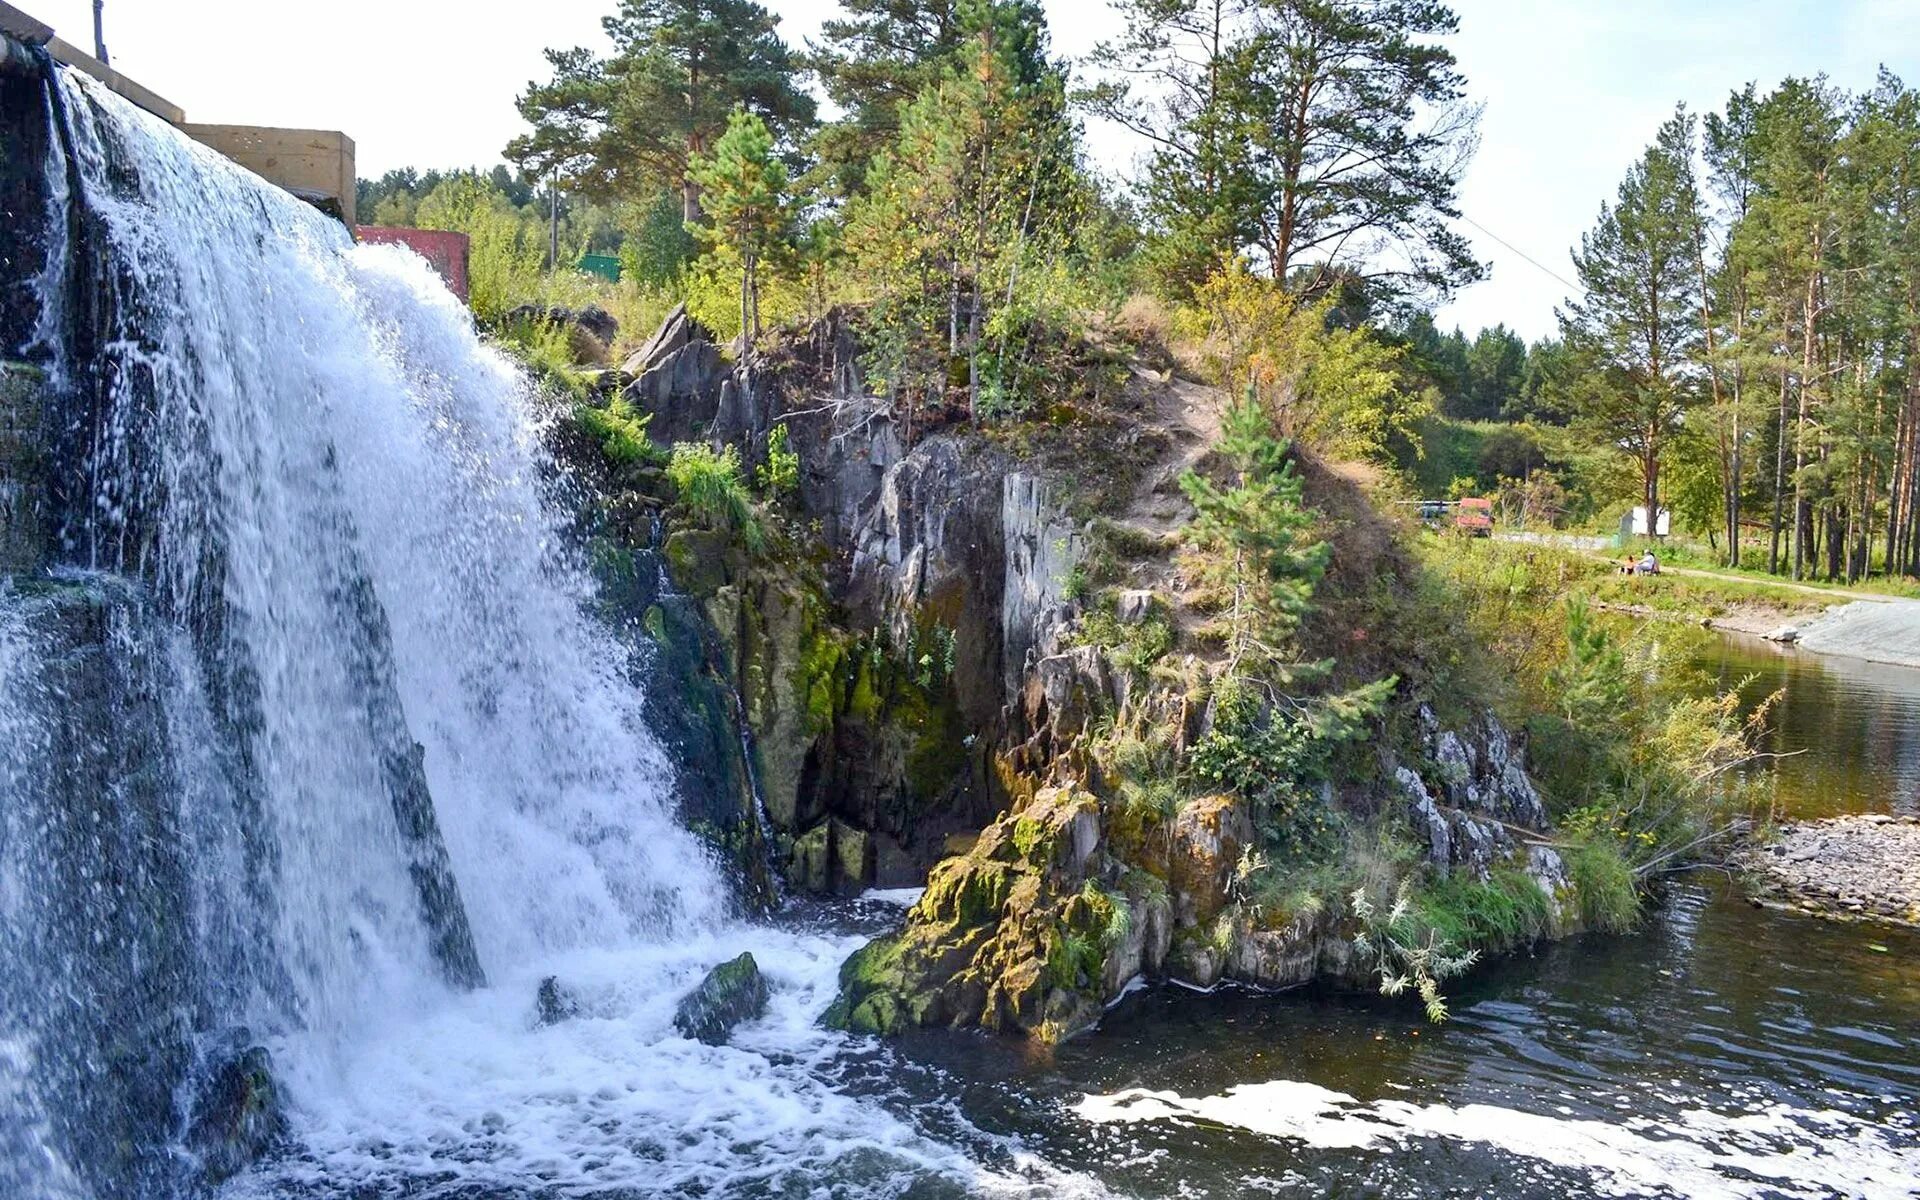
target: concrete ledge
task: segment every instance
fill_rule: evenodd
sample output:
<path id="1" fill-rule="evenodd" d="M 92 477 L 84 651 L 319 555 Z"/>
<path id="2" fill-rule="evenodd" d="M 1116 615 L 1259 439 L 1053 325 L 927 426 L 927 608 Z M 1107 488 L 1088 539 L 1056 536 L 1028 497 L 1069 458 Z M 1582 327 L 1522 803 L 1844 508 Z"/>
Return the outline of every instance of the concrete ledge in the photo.
<path id="1" fill-rule="evenodd" d="M 279 186 L 323 208 L 331 210 L 351 228 L 355 223 L 357 189 L 354 141 L 339 131 L 184 123 L 178 126 L 189 136 Z"/>

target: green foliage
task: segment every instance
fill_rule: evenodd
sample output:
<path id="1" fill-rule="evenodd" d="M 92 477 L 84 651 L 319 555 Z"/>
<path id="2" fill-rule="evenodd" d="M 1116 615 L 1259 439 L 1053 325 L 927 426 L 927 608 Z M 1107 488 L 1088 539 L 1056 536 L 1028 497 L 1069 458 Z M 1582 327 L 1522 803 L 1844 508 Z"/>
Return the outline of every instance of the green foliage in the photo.
<path id="1" fill-rule="evenodd" d="M 1548 687 L 1557 695 L 1561 713 L 1570 723 L 1589 728 L 1603 728 L 1623 718 L 1630 699 L 1624 652 L 1607 629 L 1595 619 L 1584 595 L 1574 594 L 1566 603 L 1566 658 L 1547 675 Z"/>
<path id="2" fill-rule="evenodd" d="M 757 277 L 763 262 L 777 262 L 784 249 L 790 246 L 793 234 L 786 167 L 774 154 L 773 135 L 761 117 L 738 106 L 729 116 L 726 131 L 716 140 L 710 153 L 694 153 L 686 167 L 687 178 L 701 188 L 702 203 L 712 224 L 691 226 L 697 237 L 712 249 L 723 251 L 739 264 L 741 324 L 746 344 L 750 348 L 761 332 Z"/>
<path id="3" fill-rule="evenodd" d="M 872 161 L 863 192 L 847 206 L 844 241 L 849 266 L 873 298 L 867 316 L 870 369 L 886 386 L 916 403 L 965 398 L 967 410 L 979 420 L 1026 413 L 1036 382 L 1045 382 L 1047 364 L 1039 355 L 1051 332 L 1075 323 L 1075 307 L 1061 296 L 1079 296 L 1084 277 L 1064 260 L 1093 191 L 1077 164 L 1076 132 L 1066 115 L 1063 71 L 1048 59 L 1044 19 L 1035 5 L 1020 2 L 979 2 L 960 7 L 962 36 L 957 52 L 900 115 L 897 141 Z"/>
<path id="4" fill-rule="evenodd" d="M 1562 310 L 1563 336 L 1587 366 L 1588 384 L 1577 396 L 1579 416 L 1603 443 L 1617 445 L 1637 460 L 1642 474 L 1642 501 L 1650 514 L 1657 511 L 1661 456 L 1693 395 L 1683 379 L 1700 333 L 1703 278 L 1696 262 L 1704 235 L 1702 204 L 1693 173 L 1693 118 L 1682 109 L 1663 125 L 1656 140 L 1620 184 L 1616 205 L 1602 207 L 1600 219 L 1573 258 L 1585 293 Z"/>
<path id="5" fill-rule="evenodd" d="M 1154 147 L 1142 189 L 1161 271 L 1170 288 L 1193 287 L 1222 256 L 1257 253 L 1272 280 L 1289 280 L 1304 266 L 1308 292 L 1345 267 L 1365 265 L 1381 288 L 1445 290 L 1482 274 L 1465 240 L 1447 225 L 1478 110 L 1464 100 L 1465 82 L 1441 40 L 1458 26 L 1448 5 L 1427 0 L 1409 2 L 1260 0 L 1228 6 L 1193 0 L 1121 0 L 1124 34 L 1096 49 L 1092 61 L 1107 77 L 1086 96 L 1095 112 L 1148 137 Z M 1397 267 L 1360 260 L 1383 241 L 1395 245 Z"/>
<path id="6" fill-rule="evenodd" d="M 1072 990 L 1082 989 L 1094 984 L 1100 979 L 1104 961 L 1102 949 L 1095 937 L 1074 930 L 1060 929 L 1049 939 L 1046 966 L 1047 979 L 1056 987 Z"/>
<path id="7" fill-rule="evenodd" d="M 449 177 L 420 201 L 412 219 L 419 227 L 460 232 L 469 237 L 468 273 L 469 305 L 481 320 L 495 320 L 516 304 L 538 293 L 546 243 L 540 231 L 516 213 L 508 201 L 480 176 L 463 174 Z"/>
<path id="8" fill-rule="evenodd" d="M 1080 644 L 1097 646 L 1107 651 L 1107 658 L 1115 666 L 1132 673 L 1143 673 L 1171 650 L 1174 643 L 1174 631 L 1165 614 L 1157 609 L 1143 620 L 1129 624 L 1121 624 L 1109 609 L 1103 608 L 1088 612 L 1082 619 L 1075 639 Z"/>
<path id="9" fill-rule="evenodd" d="M 1478 949 L 1459 950 L 1456 943 L 1439 929 L 1417 919 L 1409 883 L 1403 879 L 1388 910 L 1381 912 L 1365 887 L 1356 889 L 1350 898 L 1350 909 L 1362 928 L 1352 939 L 1355 952 L 1377 978 L 1382 996 L 1399 996 L 1412 986 L 1422 1002 L 1429 1021 L 1443 1023 L 1449 1015 L 1441 990 L 1441 983 L 1468 970 L 1479 959 Z"/>
<path id="10" fill-rule="evenodd" d="M 1224 488 L 1195 471 L 1186 472 L 1179 483 L 1197 511 L 1189 532 L 1201 552 L 1194 565 L 1203 583 L 1224 593 L 1223 630 L 1232 670 L 1266 668 L 1288 674 L 1286 647 L 1325 568 L 1329 551 L 1326 543 L 1308 540 L 1313 518 L 1302 506 L 1302 483 L 1287 457 L 1289 444 L 1273 435 L 1267 418 L 1250 396 L 1226 411 L 1219 451 L 1231 465 L 1233 477 Z"/>
<path id="11" fill-rule="evenodd" d="M 788 497 L 798 493 L 800 462 L 798 454 L 790 448 L 788 427 L 784 422 L 773 427 L 768 433 L 766 461 L 756 470 L 757 481 L 762 490 L 774 496 Z"/>
<path id="12" fill-rule="evenodd" d="M 1580 906 L 1583 923 L 1588 929 L 1612 933 L 1627 932 L 1639 922 L 1641 905 L 1640 893 L 1631 866 L 1615 846 L 1607 841 L 1589 840 L 1564 852 L 1563 857 Z"/>
<path id="13" fill-rule="evenodd" d="M 1384 461 L 1395 455 L 1419 458 L 1421 425 L 1433 409 L 1428 392 L 1405 385 L 1403 353 L 1365 325 L 1347 326 L 1337 322 L 1334 297 L 1310 303 L 1283 282 L 1257 276 L 1243 257 L 1225 261 L 1195 289 L 1191 306 L 1183 310 L 1178 324 L 1200 340 L 1215 378 L 1268 413 L 1280 431 L 1338 457 Z"/>
<path id="14" fill-rule="evenodd" d="M 1412 894 L 1414 913 L 1419 924 L 1435 932 L 1444 943 L 1501 951 L 1534 942 L 1551 932 L 1550 900 L 1537 883 L 1521 869 L 1505 866 L 1496 868 L 1485 882 L 1457 874 L 1444 879 L 1428 881 Z"/>
<path id="15" fill-rule="evenodd" d="M 737 449 L 730 445 L 718 453 L 705 443 L 679 443 L 673 446 L 666 472 L 681 502 L 708 527 L 726 530 L 739 536 L 750 549 L 758 549 L 764 541 L 764 535 L 743 478 Z"/>
<path id="16" fill-rule="evenodd" d="M 613 50 L 604 58 L 585 48 L 545 51 L 552 75 L 548 82 L 532 84 L 517 100 L 520 113 L 534 129 L 510 142 L 505 155 L 534 177 L 560 177 L 591 196 L 616 199 L 679 192 L 684 221 L 701 220 L 700 184 L 688 174 L 691 160 L 723 134 L 736 107 L 761 117 L 777 137 L 800 133 L 813 121 L 814 103 L 799 82 L 797 65 L 776 31 L 777 19 L 753 0 L 622 0 L 616 12 L 602 20 Z"/>
<path id="17" fill-rule="evenodd" d="M 1243 795 L 1254 805 L 1254 825 L 1276 849 L 1296 855 L 1309 847 L 1324 847 L 1332 827 L 1332 815 L 1319 794 L 1319 781 L 1324 780 L 1332 739 L 1320 736 L 1312 722 L 1297 712 L 1267 705 L 1251 687 L 1228 687 L 1216 696 L 1212 729 L 1187 750 L 1187 767 L 1201 783 Z"/>
<path id="18" fill-rule="evenodd" d="M 565 324 L 543 320 L 519 320 L 507 324 L 499 330 L 500 342 L 534 373 L 568 390 L 574 390 L 578 383 L 570 332 Z"/>
<path id="19" fill-rule="evenodd" d="M 957 0 L 843 0 L 838 16 L 824 21 L 812 61 L 829 97 L 846 116 L 821 131 L 814 145 L 826 173 L 835 180 L 842 196 L 860 193 L 871 161 L 894 144 L 900 132 L 901 111 L 937 81 L 959 49 L 966 32 Z"/>
<path id="20" fill-rule="evenodd" d="M 616 396 L 603 407 L 582 403 L 574 409 L 576 419 L 599 443 L 608 460 L 620 466 L 659 461 L 660 454 L 649 440 L 646 431 L 652 414 L 638 415 L 624 396 Z"/>

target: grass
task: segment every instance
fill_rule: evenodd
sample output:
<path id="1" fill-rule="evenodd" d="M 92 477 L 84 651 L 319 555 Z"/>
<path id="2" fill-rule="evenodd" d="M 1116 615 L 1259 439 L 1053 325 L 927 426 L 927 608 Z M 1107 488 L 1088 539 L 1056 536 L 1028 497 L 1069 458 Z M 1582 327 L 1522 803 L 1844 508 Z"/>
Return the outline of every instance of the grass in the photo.
<path id="1" fill-rule="evenodd" d="M 1629 931 L 1638 923 L 1641 908 L 1640 897 L 1631 868 L 1615 848 L 1603 842 L 1591 840 L 1565 852 L 1563 858 L 1578 897 L 1583 923 L 1591 930 L 1613 933 Z"/>
<path id="2" fill-rule="evenodd" d="M 751 496 L 744 480 L 737 448 L 730 445 L 718 453 L 704 443 L 678 443 L 673 447 L 666 471 L 682 503 L 710 528 L 724 529 L 738 534 L 750 549 L 758 549 L 763 539 L 763 532 L 753 509 Z"/>
<path id="3" fill-rule="evenodd" d="M 1763 585 L 1793 584 L 1831 592 L 1841 596 L 1861 594 L 1881 595 L 1920 600 L 1920 580 L 1903 577 L 1876 577 L 1849 584 L 1812 578 L 1793 580 L 1787 575 L 1775 575 L 1753 566 L 1730 567 L 1724 564 L 1720 553 L 1693 543 L 1670 540 L 1652 546 L 1665 564 L 1738 576 Z M 1743 546 L 1743 554 L 1749 561 L 1764 560 L 1766 547 Z M 1635 542 L 1634 552 L 1638 554 L 1647 543 L 1642 539 Z"/>
<path id="4" fill-rule="evenodd" d="M 1486 883 L 1459 874 L 1428 882 L 1413 892 L 1413 914 L 1419 923 L 1455 946 L 1497 953 L 1532 943 L 1550 933 L 1551 913 L 1548 897 L 1531 877 L 1515 866 L 1495 867 Z"/>

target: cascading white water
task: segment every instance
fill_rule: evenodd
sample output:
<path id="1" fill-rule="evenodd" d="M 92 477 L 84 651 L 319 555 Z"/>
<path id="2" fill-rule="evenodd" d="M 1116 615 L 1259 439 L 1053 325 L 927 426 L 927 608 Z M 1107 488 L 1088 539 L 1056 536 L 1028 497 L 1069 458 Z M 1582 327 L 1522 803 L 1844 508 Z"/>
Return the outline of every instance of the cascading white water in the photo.
<path id="1" fill-rule="evenodd" d="M 808 1180 L 887 1195 L 920 1180 L 978 1175 L 962 1155 L 831 1083 L 848 1043 L 815 1027 L 852 937 L 737 924 L 717 862 L 670 812 L 670 765 L 645 726 L 620 646 L 587 615 L 590 586 L 549 503 L 533 393 L 421 261 L 400 249 L 355 246 L 336 224 L 82 79 L 57 72 L 57 132 L 67 151 L 46 186 L 60 240 L 40 283 L 39 351 L 57 395 L 92 397 L 62 435 L 84 448 L 85 512 L 68 520 L 55 602 L 0 589 L 0 616 L 22 613 L 0 638 L 0 725 L 34 731 L 0 749 L 8 813 L 57 811 L 61 722 L 77 710 L 47 675 L 53 611 L 107 612 L 128 697 L 156 696 L 152 720 L 129 709 L 127 733 L 99 730 L 145 789 L 117 810 L 152 814 L 138 839 L 160 863 L 144 890 L 173 906 L 161 918 L 130 909 L 127 933 L 101 953 L 162 984 L 154 1027 L 183 1032 L 182 1055 L 213 1029 L 240 1028 L 271 1049 L 293 1113 L 292 1151 L 228 1186 L 243 1194 L 447 1194 L 461 1186 L 583 1194 L 699 1188 L 806 1189 Z M 27 947 L 33 936 L 84 938 L 66 917 L 21 900 L 4 871 L 32 874 L 72 851 L 29 829 L 0 844 L 0 891 L 20 955 L 46 966 L 1 993 L 0 1086 L 14 1117 L 0 1136 L 0 1177 L 27 1195 L 84 1195 L 58 1150 L 90 1137 L 89 1118 L 33 1116 L 97 1065 L 87 1023 L 35 1017 L 36 990 L 82 961 L 71 946 Z M 726 1047 L 704 1047 L 672 1032 L 672 1005 L 706 967 L 751 948 L 774 985 L 773 1011 Z M 537 1028 L 533 990 L 550 973 L 562 977 L 583 1006 L 577 1020 Z M 407 830 L 408 764 L 422 762 L 438 831 Z M 448 984 L 468 929 L 487 984 L 471 992 Z M 86 274 L 97 303 L 83 338 L 65 307 Z M 92 261 L 65 246 L 67 226 L 85 230 Z M 179 960 L 155 972 L 145 938 Z"/>

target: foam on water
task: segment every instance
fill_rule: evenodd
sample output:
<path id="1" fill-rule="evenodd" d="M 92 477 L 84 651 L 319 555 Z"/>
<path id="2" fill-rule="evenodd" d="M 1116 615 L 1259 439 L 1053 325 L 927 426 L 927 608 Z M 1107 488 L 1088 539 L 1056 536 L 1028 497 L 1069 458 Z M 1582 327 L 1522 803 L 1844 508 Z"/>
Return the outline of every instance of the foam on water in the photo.
<path id="1" fill-rule="evenodd" d="M 1425 1105 L 1390 1099 L 1369 1102 L 1305 1081 L 1277 1080 L 1233 1087 L 1217 1095 L 1194 1097 L 1139 1087 L 1082 1098 L 1071 1111 L 1093 1124 L 1204 1122 L 1238 1128 L 1319 1150 L 1379 1150 L 1404 1148 L 1430 1139 L 1481 1145 L 1518 1158 L 1588 1173 L 1615 1194 L 1688 1196 L 1697 1200 L 1762 1200 L 1767 1197 L 1908 1197 L 1920 1190 L 1920 1149 L 1891 1142 L 1880 1129 L 1845 1113 L 1769 1105 L 1731 1115 L 1695 1107 L 1667 1119 L 1629 1117 L 1616 1122 L 1537 1114 L 1489 1104 Z"/>

